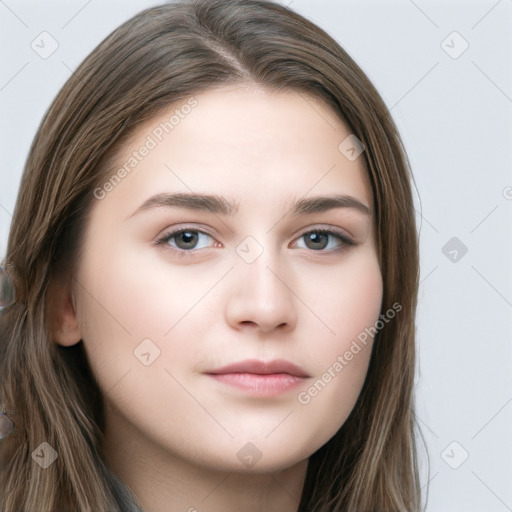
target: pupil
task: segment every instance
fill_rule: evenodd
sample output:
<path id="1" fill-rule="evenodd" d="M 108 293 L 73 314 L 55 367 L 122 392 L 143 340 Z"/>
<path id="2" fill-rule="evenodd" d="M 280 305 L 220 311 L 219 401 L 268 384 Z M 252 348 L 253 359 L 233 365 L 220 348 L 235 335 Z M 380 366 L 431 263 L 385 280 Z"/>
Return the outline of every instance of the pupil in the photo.
<path id="1" fill-rule="evenodd" d="M 315 249 L 322 249 L 327 246 L 328 238 L 328 234 L 322 233 L 309 233 L 306 238 L 306 244 L 308 248 Z"/>
<path id="2" fill-rule="evenodd" d="M 187 232 L 182 232 L 178 237 L 177 241 L 177 245 L 181 248 L 190 248 L 196 245 L 198 237 L 196 233 L 185 231 Z"/>

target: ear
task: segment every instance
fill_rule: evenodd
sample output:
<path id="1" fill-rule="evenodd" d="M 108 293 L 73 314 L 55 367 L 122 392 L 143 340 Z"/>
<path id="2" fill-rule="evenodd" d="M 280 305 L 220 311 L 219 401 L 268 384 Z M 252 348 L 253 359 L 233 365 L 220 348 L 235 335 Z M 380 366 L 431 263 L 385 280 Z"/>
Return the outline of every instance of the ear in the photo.
<path id="1" fill-rule="evenodd" d="M 47 307 L 47 320 L 53 342 L 63 346 L 73 346 L 81 340 L 81 335 L 75 310 L 75 305 L 71 288 L 70 283 L 64 280 L 55 280 L 49 288 Z"/>

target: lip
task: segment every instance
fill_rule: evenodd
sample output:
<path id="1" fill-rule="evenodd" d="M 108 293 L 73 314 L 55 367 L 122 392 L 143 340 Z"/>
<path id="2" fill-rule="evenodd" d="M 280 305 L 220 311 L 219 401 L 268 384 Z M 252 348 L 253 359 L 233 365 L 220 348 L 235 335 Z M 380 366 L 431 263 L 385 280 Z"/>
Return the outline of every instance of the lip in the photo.
<path id="1" fill-rule="evenodd" d="M 252 359 L 233 363 L 217 369 L 207 372 L 207 373 L 215 375 L 238 373 L 249 373 L 259 375 L 282 374 L 286 374 L 297 377 L 305 378 L 310 376 L 299 366 L 286 360 L 278 360 L 264 361 Z"/>
<path id="2" fill-rule="evenodd" d="M 207 375 L 219 382 L 242 390 L 254 396 L 275 396 L 285 392 L 297 386 L 310 376 L 300 366 L 285 360 L 274 360 L 270 361 L 252 360 L 246 360 L 227 365 L 227 366 L 207 372 Z"/>

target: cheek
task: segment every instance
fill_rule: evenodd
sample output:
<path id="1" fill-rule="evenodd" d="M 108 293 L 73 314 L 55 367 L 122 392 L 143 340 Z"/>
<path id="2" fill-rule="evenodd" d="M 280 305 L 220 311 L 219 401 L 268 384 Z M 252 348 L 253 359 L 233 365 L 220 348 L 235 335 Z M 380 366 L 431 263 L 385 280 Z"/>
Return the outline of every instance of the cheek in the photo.
<path id="1" fill-rule="evenodd" d="M 326 333 L 313 337 L 318 341 L 312 345 L 308 355 L 309 359 L 314 362 L 315 375 L 307 388 L 301 390 L 297 395 L 297 400 L 311 418 L 316 418 L 312 437 L 327 439 L 333 436 L 345 421 L 356 403 L 365 379 L 371 354 L 373 340 L 371 333 L 379 317 L 382 298 L 382 278 L 378 262 L 374 253 L 369 252 L 348 264 L 337 273 L 330 275 L 323 293 L 316 303 L 322 319 L 329 329 L 321 327 Z"/>
<path id="2" fill-rule="evenodd" d="M 325 306 L 326 315 L 338 340 L 342 346 L 347 340 L 355 337 L 369 325 L 373 325 L 377 319 L 380 312 L 381 306 L 383 289 L 382 278 L 378 262 L 374 254 L 369 252 L 355 259 L 348 265 L 340 270 L 339 278 L 335 274 L 330 277 L 328 288 L 323 298 Z"/>
<path id="3" fill-rule="evenodd" d="M 173 266 L 153 247 L 142 250 L 120 241 L 99 240 L 83 257 L 77 279 L 77 289 L 78 293 L 77 310 L 79 325 L 92 369 L 104 389 L 108 389 L 130 370 L 133 375 L 148 369 L 141 365 L 140 357 L 150 352 L 150 360 L 157 357 L 150 367 L 170 368 L 191 367 L 194 350 L 189 349 L 205 330 L 203 326 L 211 320 L 212 311 L 204 311 L 202 298 L 206 296 L 227 269 L 208 266 Z M 186 325 L 186 336 L 180 333 Z"/>
<path id="4" fill-rule="evenodd" d="M 143 249 L 129 243 L 120 243 L 113 246 L 103 245 L 102 253 L 88 254 L 84 259 L 79 279 L 82 283 L 86 283 L 91 295 L 110 318 L 108 322 L 115 322 L 134 339 L 152 336 L 160 338 L 178 322 L 201 296 L 213 277 L 204 275 L 196 269 L 192 271 L 166 263 L 165 258 L 160 256 L 157 249 L 149 246 Z"/>

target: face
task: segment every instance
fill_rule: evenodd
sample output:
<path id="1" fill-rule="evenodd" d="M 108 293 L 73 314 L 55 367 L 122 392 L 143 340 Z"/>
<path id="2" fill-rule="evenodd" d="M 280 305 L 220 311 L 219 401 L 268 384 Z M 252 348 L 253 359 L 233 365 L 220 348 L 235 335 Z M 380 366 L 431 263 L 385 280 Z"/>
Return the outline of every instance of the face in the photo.
<path id="1" fill-rule="evenodd" d="M 362 343 L 360 334 L 378 321 L 382 296 L 382 280 L 374 240 L 371 191 L 362 157 L 347 149 L 350 131 L 323 102 L 292 92 L 265 92 L 257 89 L 225 88 L 199 94 L 140 127 L 116 158 L 116 165 L 96 192 L 72 293 L 81 337 L 93 372 L 103 392 L 106 408 L 107 435 L 145 446 L 145 456 L 176 457 L 202 467 L 231 471 L 264 472 L 282 469 L 305 460 L 335 434 L 351 412 L 364 382 L 371 352 L 371 337 Z"/>

